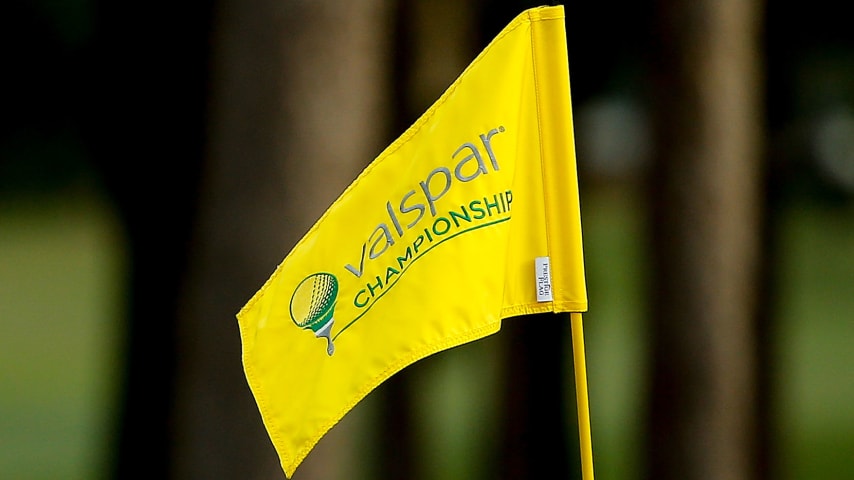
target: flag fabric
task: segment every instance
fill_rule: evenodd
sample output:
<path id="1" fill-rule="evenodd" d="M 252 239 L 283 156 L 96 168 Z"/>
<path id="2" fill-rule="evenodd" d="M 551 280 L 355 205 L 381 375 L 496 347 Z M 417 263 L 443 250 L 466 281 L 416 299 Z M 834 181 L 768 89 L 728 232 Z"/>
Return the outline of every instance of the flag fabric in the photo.
<path id="1" fill-rule="evenodd" d="M 384 150 L 337 199 L 280 264 L 271 277 L 238 314 L 246 377 L 285 472 L 289 477 L 322 436 L 375 387 L 406 366 L 429 355 L 497 332 L 506 317 L 545 312 L 583 312 L 587 307 L 563 6 L 534 8 L 519 15 L 486 47 L 437 101 L 402 136 Z"/>

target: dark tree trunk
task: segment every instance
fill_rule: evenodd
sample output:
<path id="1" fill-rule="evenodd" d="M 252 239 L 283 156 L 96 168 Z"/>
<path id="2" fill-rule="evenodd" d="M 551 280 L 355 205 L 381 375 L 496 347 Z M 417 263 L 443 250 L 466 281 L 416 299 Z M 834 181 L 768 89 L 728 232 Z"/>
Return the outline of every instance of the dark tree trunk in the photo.
<path id="1" fill-rule="evenodd" d="M 652 384 L 650 392 L 646 443 L 649 479 L 701 479 L 737 480 L 755 478 L 756 361 L 755 308 L 757 300 L 762 112 L 759 44 L 760 2 L 745 0 L 712 1 L 674 0 L 658 2 L 655 44 L 651 54 L 655 90 L 653 95 L 657 153 L 650 183 L 653 215 L 652 309 L 650 317 Z"/>
<path id="2" fill-rule="evenodd" d="M 401 134 L 434 102 L 465 68 L 476 53 L 475 7 L 472 3 L 450 0 L 397 1 L 395 16 L 394 74 L 391 89 L 394 107 L 391 112 L 393 136 Z M 421 371 L 415 366 L 394 374 L 380 389 L 383 404 L 380 415 L 379 450 L 383 458 L 377 468 L 377 478 L 389 480 L 416 480 L 424 477 L 418 457 L 419 445 L 415 437 L 415 418 L 414 405 L 417 394 L 416 379 Z"/>
<path id="3" fill-rule="evenodd" d="M 115 478 L 169 478 L 172 428 L 171 409 L 176 352 L 175 332 L 180 291 L 185 272 L 188 244 L 194 219 L 201 166 L 203 162 L 208 68 L 208 39 L 212 2 L 200 1 L 177 4 L 161 2 L 127 5 L 121 2 L 96 1 L 93 48 L 86 63 L 67 75 L 86 75 L 85 88 L 78 102 L 84 114 L 83 133 L 102 181 L 114 201 L 127 238 L 127 320 L 122 348 L 125 358 L 120 384 L 111 475 Z"/>
<path id="4" fill-rule="evenodd" d="M 174 420 L 176 436 L 171 448 L 174 479 L 244 479 L 283 478 L 282 471 L 242 371 L 239 333 L 235 314 L 265 281 L 294 244 L 382 147 L 383 96 L 387 50 L 386 14 L 381 2 L 369 0 L 313 2 L 293 1 L 220 1 L 214 23 L 211 106 L 206 171 L 180 316 Z M 355 438 L 343 422 L 325 437 L 298 469 L 294 478 L 350 478 L 358 464 L 354 461 Z"/>
<path id="5" fill-rule="evenodd" d="M 572 392 L 572 372 L 567 372 L 565 367 L 571 364 L 571 354 L 567 342 L 570 326 L 569 314 L 540 314 L 505 320 L 501 330 L 508 343 L 503 412 L 504 432 L 499 467 L 496 478 L 515 480 L 538 478 L 566 479 L 579 477 L 580 467 L 578 443 L 570 440 L 570 435 L 575 432 L 574 409 L 575 398 Z"/>

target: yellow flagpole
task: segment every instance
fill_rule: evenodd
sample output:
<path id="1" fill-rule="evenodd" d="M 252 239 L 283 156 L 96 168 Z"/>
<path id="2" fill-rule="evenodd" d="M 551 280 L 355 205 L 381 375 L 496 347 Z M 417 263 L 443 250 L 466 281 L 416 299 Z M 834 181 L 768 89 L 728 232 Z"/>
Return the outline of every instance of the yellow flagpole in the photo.
<path id="1" fill-rule="evenodd" d="M 590 423 L 584 347 L 582 319 L 581 313 L 572 312 L 571 317 L 572 340 L 577 402 L 579 437 L 581 454 L 582 480 L 594 480 L 591 432 Z"/>

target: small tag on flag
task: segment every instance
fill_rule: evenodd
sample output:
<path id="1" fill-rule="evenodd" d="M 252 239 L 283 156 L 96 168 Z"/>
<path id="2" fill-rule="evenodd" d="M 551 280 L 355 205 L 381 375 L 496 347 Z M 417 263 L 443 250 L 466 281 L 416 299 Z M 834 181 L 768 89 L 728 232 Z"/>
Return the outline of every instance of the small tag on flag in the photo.
<path id="1" fill-rule="evenodd" d="M 537 301 L 539 302 L 548 302 L 553 301 L 550 268 L 550 257 L 535 257 L 535 271 L 536 281 Z"/>

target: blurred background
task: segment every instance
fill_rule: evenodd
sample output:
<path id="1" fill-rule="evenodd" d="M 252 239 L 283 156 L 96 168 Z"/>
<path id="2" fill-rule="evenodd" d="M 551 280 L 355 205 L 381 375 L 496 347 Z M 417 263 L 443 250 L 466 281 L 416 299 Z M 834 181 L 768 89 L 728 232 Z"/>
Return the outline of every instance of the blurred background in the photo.
<path id="1" fill-rule="evenodd" d="M 97 0 L 12 0 L 2 6 L 0 124 L 0 478 L 22 480 L 123 478 L 284 479 L 243 375 L 235 314 L 265 280 L 295 242 L 363 167 L 427 108 L 504 25 L 535 1 L 252 0 L 126 3 Z M 565 6 L 590 309 L 584 317 L 596 477 L 604 479 L 844 479 L 854 471 L 854 294 L 854 33 L 839 1 L 662 0 L 654 2 L 570 2 Z M 501 333 L 418 362 L 373 392 L 325 437 L 297 471 L 294 479 L 399 479 L 580 478 L 569 330 L 563 317 L 506 319 Z"/>

